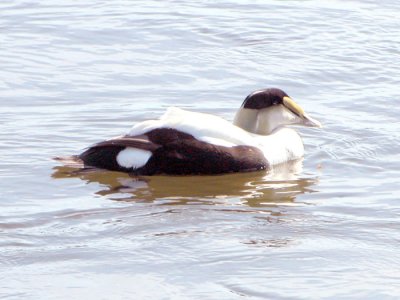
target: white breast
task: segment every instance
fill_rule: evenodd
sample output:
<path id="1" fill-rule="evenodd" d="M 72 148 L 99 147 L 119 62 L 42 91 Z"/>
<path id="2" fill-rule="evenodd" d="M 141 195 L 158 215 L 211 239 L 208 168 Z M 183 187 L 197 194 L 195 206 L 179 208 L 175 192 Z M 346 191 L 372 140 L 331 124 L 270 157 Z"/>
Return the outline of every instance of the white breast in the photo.
<path id="1" fill-rule="evenodd" d="M 254 137 L 258 142 L 258 146 L 262 151 L 264 155 L 271 165 L 276 165 L 303 157 L 304 153 L 304 146 L 301 138 L 299 134 L 294 130 L 290 128 L 283 127 L 276 130 L 271 134 L 267 136 L 254 135 Z"/>

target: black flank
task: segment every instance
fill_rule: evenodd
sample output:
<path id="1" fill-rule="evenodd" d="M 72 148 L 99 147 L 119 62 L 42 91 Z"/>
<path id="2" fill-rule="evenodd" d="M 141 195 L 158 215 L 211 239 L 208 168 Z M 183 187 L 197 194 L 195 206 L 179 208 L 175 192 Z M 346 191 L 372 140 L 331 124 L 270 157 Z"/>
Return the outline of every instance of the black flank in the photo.
<path id="1" fill-rule="evenodd" d="M 159 128 L 151 131 L 143 135 L 134 137 L 126 136 L 113 139 L 95 144 L 79 156 L 86 166 L 95 167 L 118 171 L 129 172 L 139 175 L 174 174 L 177 175 L 200 174 L 218 174 L 235 172 L 252 171 L 266 169 L 269 167 L 268 163 L 260 150 L 254 147 L 248 146 L 243 146 L 227 147 L 215 145 L 197 140 L 192 135 L 170 128 Z M 140 168 L 136 169 L 129 169 L 119 166 L 116 160 L 118 153 L 127 147 L 131 147 L 151 151 L 152 155 L 147 164 Z"/>
<path id="2" fill-rule="evenodd" d="M 126 148 L 123 146 L 105 146 L 101 147 L 91 147 L 82 153 L 78 156 L 84 163 L 85 166 L 117 171 L 128 172 L 131 170 L 123 167 L 122 167 L 117 163 L 116 158 L 119 152 Z"/>

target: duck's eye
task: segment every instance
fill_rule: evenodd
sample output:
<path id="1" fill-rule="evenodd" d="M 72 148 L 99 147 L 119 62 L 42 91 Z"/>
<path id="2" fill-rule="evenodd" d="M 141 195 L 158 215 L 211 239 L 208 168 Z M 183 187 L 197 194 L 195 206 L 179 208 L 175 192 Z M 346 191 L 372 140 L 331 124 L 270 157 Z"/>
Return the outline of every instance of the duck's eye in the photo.
<path id="1" fill-rule="evenodd" d="M 281 103 L 282 102 L 280 98 L 276 97 L 275 96 L 272 100 L 272 105 L 277 105 Z"/>

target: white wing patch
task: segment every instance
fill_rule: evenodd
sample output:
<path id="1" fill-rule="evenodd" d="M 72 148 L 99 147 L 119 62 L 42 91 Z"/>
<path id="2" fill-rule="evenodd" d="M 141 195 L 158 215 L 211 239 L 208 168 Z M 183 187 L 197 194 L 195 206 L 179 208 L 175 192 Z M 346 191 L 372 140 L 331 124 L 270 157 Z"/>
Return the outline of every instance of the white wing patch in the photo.
<path id="1" fill-rule="evenodd" d="M 129 147 L 119 152 L 116 159 L 118 164 L 123 167 L 128 168 L 132 168 L 136 169 L 144 166 L 152 155 L 153 154 L 149 151 Z"/>

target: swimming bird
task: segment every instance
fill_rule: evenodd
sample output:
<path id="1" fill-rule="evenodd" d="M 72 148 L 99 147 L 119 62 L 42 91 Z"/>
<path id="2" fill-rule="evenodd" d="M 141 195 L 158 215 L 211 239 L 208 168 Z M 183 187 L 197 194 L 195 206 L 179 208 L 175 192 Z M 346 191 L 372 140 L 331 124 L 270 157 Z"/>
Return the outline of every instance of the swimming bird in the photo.
<path id="1" fill-rule="evenodd" d="M 268 88 L 255 91 L 248 95 L 234 117 L 233 123 L 215 115 L 189 111 L 174 107 L 169 108 L 158 120 L 150 120 L 135 124 L 127 134 L 94 144 L 75 158 L 83 162 L 84 166 L 125 172 L 141 175 L 171 174 L 178 175 L 201 174 L 217 174 L 263 170 L 269 169 L 278 164 L 301 158 L 305 152 L 302 140 L 298 133 L 286 125 L 300 125 L 312 127 L 321 127 L 320 123 L 305 113 L 303 109 L 282 90 L 275 88 Z"/>

